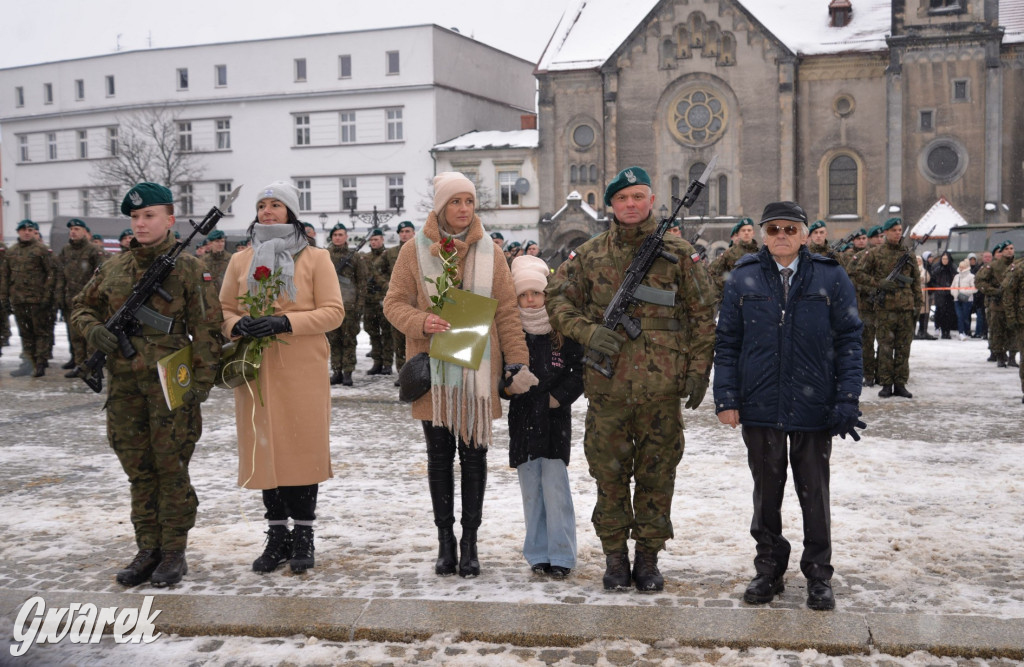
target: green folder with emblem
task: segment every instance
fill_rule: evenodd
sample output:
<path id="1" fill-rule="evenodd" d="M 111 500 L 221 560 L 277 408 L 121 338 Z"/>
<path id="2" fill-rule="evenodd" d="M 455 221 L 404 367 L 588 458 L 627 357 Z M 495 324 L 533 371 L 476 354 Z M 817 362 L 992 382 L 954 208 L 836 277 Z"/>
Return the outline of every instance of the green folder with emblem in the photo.
<path id="1" fill-rule="evenodd" d="M 158 360 L 157 367 L 161 385 L 168 409 L 172 411 L 183 405 L 183 396 L 192 386 L 192 346 L 190 344 Z"/>
<path id="2" fill-rule="evenodd" d="M 429 354 L 430 357 L 475 370 L 479 368 L 488 340 L 498 304 L 496 299 L 479 295 L 465 290 L 452 289 L 445 295 L 454 301 L 444 303 L 439 316 L 450 323 L 450 330 L 432 335 Z"/>

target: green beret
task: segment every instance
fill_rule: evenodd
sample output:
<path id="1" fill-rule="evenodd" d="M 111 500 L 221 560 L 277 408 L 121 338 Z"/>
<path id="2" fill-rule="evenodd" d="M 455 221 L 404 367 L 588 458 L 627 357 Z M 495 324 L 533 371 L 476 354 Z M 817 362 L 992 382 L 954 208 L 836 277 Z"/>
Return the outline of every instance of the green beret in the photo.
<path id="1" fill-rule="evenodd" d="M 677 217 L 672 220 L 669 225 L 670 230 L 671 229 L 676 228 L 680 228 L 681 226 L 681 222 L 679 218 Z"/>
<path id="2" fill-rule="evenodd" d="M 993 246 L 992 251 L 993 253 L 1001 251 L 1005 248 L 1008 242 L 1007 241 L 1003 241 Z"/>
<path id="3" fill-rule="evenodd" d="M 121 233 L 118 238 L 119 241 L 124 239 L 126 237 L 134 237 L 134 232 L 129 228 L 125 228 Z"/>
<path id="4" fill-rule="evenodd" d="M 649 176 L 645 170 L 638 166 L 633 166 L 622 170 L 618 174 L 607 186 L 604 196 L 605 205 L 611 206 L 611 200 L 613 195 L 624 188 L 636 185 L 644 185 L 651 186 L 651 181 Z"/>
<path id="5" fill-rule="evenodd" d="M 881 232 L 881 225 L 877 225 L 871 227 L 867 232 L 868 238 L 872 238 L 878 236 Z"/>
<path id="6" fill-rule="evenodd" d="M 305 228 L 313 229 L 315 232 L 315 226 L 311 223 L 303 221 L 300 221 L 302 226 Z"/>
<path id="7" fill-rule="evenodd" d="M 384 235 L 383 231 L 379 228 L 375 228 L 370 232 L 369 236 L 371 237 L 378 236 L 383 237 Z"/>
<path id="8" fill-rule="evenodd" d="M 180 233 L 176 230 L 174 230 L 174 236 L 176 240 L 180 239 L 181 237 Z"/>
<path id="9" fill-rule="evenodd" d="M 902 225 L 902 220 L 898 217 L 892 217 L 885 221 L 880 227 L 880 231 L 887 231 L 893 227 L 897 225 Z"/>
<path id="10" fill-rule="evenodd" d="M 213 241 L 227 238 L 225 234 L 222 230 L 216 229 L 206 236 L 206 241 Z"/>
<path id="11" fill-rule="evenodd" d="M 499 232 L 495 231 L 495 232 L 490 233 L 490 237 L 492 240 L 496 240 L 495 239 L 504 241 L 504 236 Z"/>
<path id="12" fill-rule="evenodd" d="M 867 236 L 868 232 L 865 228 L 860 228 L 857 232 L 857 237 L 863 236 Z"/>
<path id="13" fill-rule="evenodd" d="M 524 251 L 529 249 L 530 247 L 534 245 L 538 245 L 536 241 L 531 240 L 527 240 L 523 246 L 524 250 Z"/>
<path id="14" fill-rule="evenodd" d="M 89 231 L 89 228 L 85 222 L 80 219 L 76 218 L 71 218 L 66 225 L 68 229 L 75 227 L 81 227 Z"/>
<path id="15" fill-rule="evenodd" d="M 511 251 L 522 247 L 520 242 L 516 241 L 512 241 L 507 244 L 505 250 Z"/>
<path id="16" fill-rule="evenodd" d="M 92 239 L 94 240 L 98 240 L 103 241 L 104 239 L 102 235 L 93 233 L 95 234 L 92 234 Z"/>
<path id="17" fill-rule="evenodd" d="M 347 232 L 347 228 L 346 227 L 343 223 L 339 222 L 337 224 L 332 227 L 331 231 L 332 235 L 335 231 L 342 230 Z"/>
<path id="18" fill-rule="evenodd" d="M 745 217 L 736 223 L 731 229 L 730 236 L 737 234 L 744 226 L 749 226 L 753 227 L 753 221 L 750 217 Z"/>
<path id="19" fill-rule="evenodd" d="M 36 228 L 35 224 L 32 220 L 28 219 L 22 219 L 18 224 L 15 231 L 19 231 L 24 228 L 30 228 L 28 229 Z"/>
<path id="20" fill-rule="evenodd" d="M 817 220 L 809 226 L 809 232 L 812 232 L 819 228 L 827 228 L 823 220 Z"/>
<path id="21" fill-rule="evenodd" d="M 397 232 L 407 228 L 414 230 L 416 229 L 411 221 L 406 220 L 401 222 L 397 226 Z M 493 233 L 492 236 L 493 239 Z"/>
<path id="22" fill-rule="evenodd" d="M 121 204 L 120 211 L 125 215 L 130 215 L 131 211 L 156 205 L 173 204 L 173 196 L 170 190 L 164 186 L 149 182 L 144 182 L 138 184 L 128 191 Z"/>

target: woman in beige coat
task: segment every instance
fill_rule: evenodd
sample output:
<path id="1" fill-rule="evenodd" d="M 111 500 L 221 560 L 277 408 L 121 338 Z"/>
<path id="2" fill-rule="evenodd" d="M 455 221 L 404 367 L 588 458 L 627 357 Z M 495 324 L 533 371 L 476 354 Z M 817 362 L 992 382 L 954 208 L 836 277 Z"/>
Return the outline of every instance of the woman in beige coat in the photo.
<path id="1" fill-rule="evenodd" d="M 511 382 L 509 393 L 521 393 L 538 382 L 527 367 L 529 359 L 511 275 L 502 252 L 486 234 L 475 212 L 476 189 L 471 181 L 457 172 L 444 172 L 434 177 L 434 206 L 424 225 L 411 242 L 402 245 L 383 304 L 385 318 L 406 337 L 406 360 L 429 350 L 431 337 L 448 329 L 450 324 L 432 311 L 430 296 L 437 294 L 436 287 L 425 278 L 435 279 L 441 274 L 440 251 L 442 239 L 451 239 L 457 251 L 458 273 L 462 289 L 493 298 L 499 302 L 489 338 L 489 350 L 477 371 L 431 360 L 431 389 L 412 403 L 412 417 L 421 420 L 426 438 L 428 481 L 439 544 L 435 573 L 444 576 L 456 573 L 456 543 L 454 535 L 454 457 L 457 450 L 461 466 L 462 536 L 459 545 L 458 574 L 464 577 L 476 577 L 480 571 L 476 544 L 486 480 L 486 453 L 491 440 L 491 421 L 502 416 L 497 387 L 502 372 Z"/>
<path id="2" fill-rule="evenodd" d="M 259 192 L 256 219 L 248 229 L 254 245 L 232 255 L 219 297 L 224 314 L 224 334 L 232 339 L 277 337 L 264 351 L 257 380 L 234 388 L 239 458 L 238 485 L 252 489 L 261 489 L 269 525 L 265 552 L 252 564 L 255 572 L 271 572 L 287 560 L 293 572 L 301 572 L 314 566 L 313 524 L 319 483 L 332 477 L 329 444 L 330 411 L 329 349 L 325 333 L 340 326 L 345 314 L 338 281 L 327 251 L 309 246 L 298 218 L 298 192 L 290 183 L 276 181 Z M 252 318 L 239 298 L 257 287 L 253 272 L 264 266 L 272 271 L 280 268 L 284 286 L 274 303 L 275 315 Z M 288 519 L 294 520 L 294 530 L 288 531 Z"/>

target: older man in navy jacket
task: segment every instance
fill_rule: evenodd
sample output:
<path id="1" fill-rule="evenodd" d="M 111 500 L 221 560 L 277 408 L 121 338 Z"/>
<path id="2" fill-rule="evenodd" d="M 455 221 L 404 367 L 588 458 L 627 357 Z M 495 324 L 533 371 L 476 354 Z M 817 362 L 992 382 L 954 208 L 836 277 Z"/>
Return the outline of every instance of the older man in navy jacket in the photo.
<path id="1" fill-rule="evenodd" d="M 855 428 L 864 428 L 858 407 L 862 379 L 861 322 L 858 315 L 855 291 L 843 268 L 833 259 L 810 253 L 805 245 L 808 232 L 806 212 L 795 202 L 773 202 L 766 206 L 760 222 L 764 245 L 758 253 L 740 259 L 725 284 L 716 335 L 714 397 L 719 421 L 733 427 L 741 425 L 754 484 L 751 534 L 756 541 L 755 576 L 743 595 L 746 603 L 765 604 L 782 592 L 791 546 L 782 534 L 781 509 L 787 474 L 787 448 L 803 516 L 804 542 L 800 568 L 808 581 L 807 607 L 818 610 L 833 609 L 829 491 L 829 461 L 832 435 L 859 437 Z"/>

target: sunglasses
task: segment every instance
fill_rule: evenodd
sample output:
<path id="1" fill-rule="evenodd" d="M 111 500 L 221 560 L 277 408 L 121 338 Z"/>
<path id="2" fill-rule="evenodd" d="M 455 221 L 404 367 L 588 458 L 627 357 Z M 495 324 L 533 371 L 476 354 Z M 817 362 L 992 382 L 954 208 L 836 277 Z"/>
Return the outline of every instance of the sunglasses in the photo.
<path id="1" fill-rule="evenodd" d="M 765 233 L 769 236 L 777 236 L 781 230 L 788 236 L 792 236 L 797 234 L 799 230 L 799 227 L 795 225 L 788 225 L 784 227 L 773 224 L 766 224 L 764 228 Z"/>

